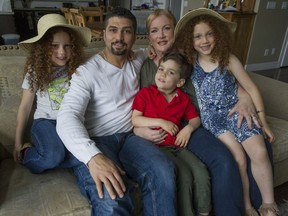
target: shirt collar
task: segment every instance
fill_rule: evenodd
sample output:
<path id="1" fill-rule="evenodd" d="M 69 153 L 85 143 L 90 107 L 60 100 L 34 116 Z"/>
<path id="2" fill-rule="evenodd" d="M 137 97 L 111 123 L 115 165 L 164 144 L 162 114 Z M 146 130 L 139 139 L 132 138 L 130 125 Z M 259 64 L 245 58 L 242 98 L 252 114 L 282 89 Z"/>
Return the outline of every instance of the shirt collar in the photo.
<path id="1" fill-rule="evenodd" d="M 164 97 L 160 91 L 158 90 L 156 85 L 150 85 L 150 87 L 149 87 L 151 90 L 153 94 L 154 95 L 158 97 L 160 96 Z M 180 90 L 177 86 L 176 91 L 176 93 L 174 99 L 173 97 L 173 101 L 176 100 L 177 102 L 180 101 L 179 92 Z"/>

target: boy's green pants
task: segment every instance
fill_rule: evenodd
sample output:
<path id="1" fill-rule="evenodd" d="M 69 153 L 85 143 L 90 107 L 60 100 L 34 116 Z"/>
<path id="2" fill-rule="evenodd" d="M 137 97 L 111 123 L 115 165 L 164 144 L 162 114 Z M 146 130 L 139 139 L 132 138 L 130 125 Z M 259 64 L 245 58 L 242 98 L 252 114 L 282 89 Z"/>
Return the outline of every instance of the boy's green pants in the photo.
<path id="1" fill-rule="evenodd" d="M 200 213 L 207 213 L 211 211 L 211 198 L 210 179 L 208 171 L 205 165 L 191 152 L 185 148 L 179 148 L 172 146 L 160 146 L 160 149 L 164 152 L 173 160 L 177 167 L 178 172 L 177 175 L 177 194 L 178 216 L 194 216 Z"/>

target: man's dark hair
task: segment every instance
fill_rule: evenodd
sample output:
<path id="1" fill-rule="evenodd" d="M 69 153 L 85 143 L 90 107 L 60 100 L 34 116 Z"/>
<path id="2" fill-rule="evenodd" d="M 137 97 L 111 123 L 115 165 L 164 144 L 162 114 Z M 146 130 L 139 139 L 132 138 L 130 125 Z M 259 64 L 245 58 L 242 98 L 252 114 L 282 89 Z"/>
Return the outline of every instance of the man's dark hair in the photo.
<path id="1" fill-rule="evenodd" d="M 134 32 L 135 33 L 136 33 L 137 27 L 137 22 L 136 18 L 131 11 L 125 8 L 119 7 L 114 7 L 112 11 L 108 12 L 106 16 L 104 22 L 104 24 L 105 30 L 108 24 L 108 20 L 113 17 L 127 18 L 128 19 L 132 21 L 132 25 Z"/>
<path id="2" fill-rule="evenodd" d="M 160 66 L 161 62 L 166 62 L 168 60 L 172 60 L 176 62 L 180 67 L 180 78 L 187 80 L 191 75 L 192 69 L 192 65 L 189 64 L 185 56 L 175 51 L 174 51 L 166 53 L 160 60 L 159 63 Z"/>

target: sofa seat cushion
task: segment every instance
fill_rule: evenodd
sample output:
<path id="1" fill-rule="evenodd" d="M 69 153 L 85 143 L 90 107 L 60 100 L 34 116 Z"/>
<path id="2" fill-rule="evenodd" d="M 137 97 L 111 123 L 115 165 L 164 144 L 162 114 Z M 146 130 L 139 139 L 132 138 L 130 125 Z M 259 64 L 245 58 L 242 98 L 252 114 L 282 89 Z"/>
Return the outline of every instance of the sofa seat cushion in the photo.
<path id="1" fill-rule="evenodd" d="M 274 162 L 279 162 L 285 160 L 287 160 L 288 152 L 288 147 L 287 143 L 288 137 L 288 121 L 284 120 L 269 116 L 267 116 L 267 121 L 276 138 L 275 142 L 273 144 L 272 142 Z"/>
<path id="2" fill-rule="evenodd" d="M 62 169 L 47 171 L 42 174 L 32 174 L 28 169 L 21 165 L 15 163 L 12 158 L 1 160 L 0 169 L 0 189 L 1 193 L 0 200 L 0 216 L 8 215 L 27 216 L 37 216 L 41 215 L 60 216 L 64 215 L 67 216 L 81 216 L 90 215 L 90 206 L 86 199 L 81 195 L 76 183 L 75 178 L 71 170 L 66 169 Z"/>

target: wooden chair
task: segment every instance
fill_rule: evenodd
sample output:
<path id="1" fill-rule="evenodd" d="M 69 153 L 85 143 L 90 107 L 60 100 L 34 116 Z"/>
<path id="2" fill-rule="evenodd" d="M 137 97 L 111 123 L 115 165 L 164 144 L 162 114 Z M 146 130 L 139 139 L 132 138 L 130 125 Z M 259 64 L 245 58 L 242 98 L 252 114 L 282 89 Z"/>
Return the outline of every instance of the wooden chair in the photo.
<path id="1" fill-rule="evenodd" d="M 94 28 L 96 27 L 104 29 L 103 28 L 103 12 L 101 11 L 81 11 L 82 14 L 85 18 L 88 26 L 92 27 L 90 28 Z"/>
<path id="2" fill-rule="evenodd" d="M 108 6 L 106 12 L 109 12 L 113 10 L 113 6 Z"/>
<path id="3" fill-rule="evenodd" d="M 83 11 L 82 8 L 71 8 L 70 11 L 70 15 L 71 13 L 74 18 L 75 22 L 74 24 L 81 27 L 87 27 L 91 29 L 92 37 L 97 37 L 97 38 L 101 37 L 103 33 L 103 27 L 102 29 L 103 20 L 101 25 L 96 23 L 93 18 L 94 12 L 92 11 Z"/>
<path id="4" fill-rule="evenodd" d="M 88 25 L 103 25 L 104 15 L 104 10 L 100 7 L 80 7 L 81 11 L 85 17 L 87 21 Z"/>
<path id="5" fill-rule="evenodd" d="M 92 30 L 92 34 L 96 34 L 100 36 L 102 36 L 103 32 L 103 24 L 104 18 L 103 14 L 104 14 L 103 10 L 99 7 L 81 7 L 79 11 L 79 13 L 81 13 L 85 20 L 85 24 L 87 28 L 88 27 Z"/>
<path id="6" fill-rule="evenodd" d="M 104 13 L 105 9 L 105 6 L 96 6 L 94 7 L 81 7 L 81 10 L 86 11 L 95 11 L 102 10 Z"/>
<path id="7" fill-rule="evenodd" d="M 73 15 L 70 11 L 70 8 L 62 8 L 64 7 L 60 8 L 60 9 L 64 15 L 68 23 L 72 25 L 76 25 L 76 23 Z"/>
<path id="8" fill-rule="evenodd" d="M 77 18 L 78 13 L 79 15 L 79 8 L 70 8 L 69 11 L 70 12 L 69 15 L 73 18 L 74 22 L 74 25 L 81 26 L 81 24 L 82 23 L 80 19 L 79 21 L 79 18 Z M 78 22 L 79 22 L 81 23 L 79 24 Z"/>
<path id="9" fill-rule="evenodd" d="M 86 21 L 84 16 L 80 13 L 75 13 L 74 16 L 75 20 L 77 25 L 81 27 L 87 27 Z"/>
<path id="10" fill-rule="evenodd" d="M 100 7 L 103 12 L 105 12 L 105 6 L 103 5 L 98 6 Z"/>

